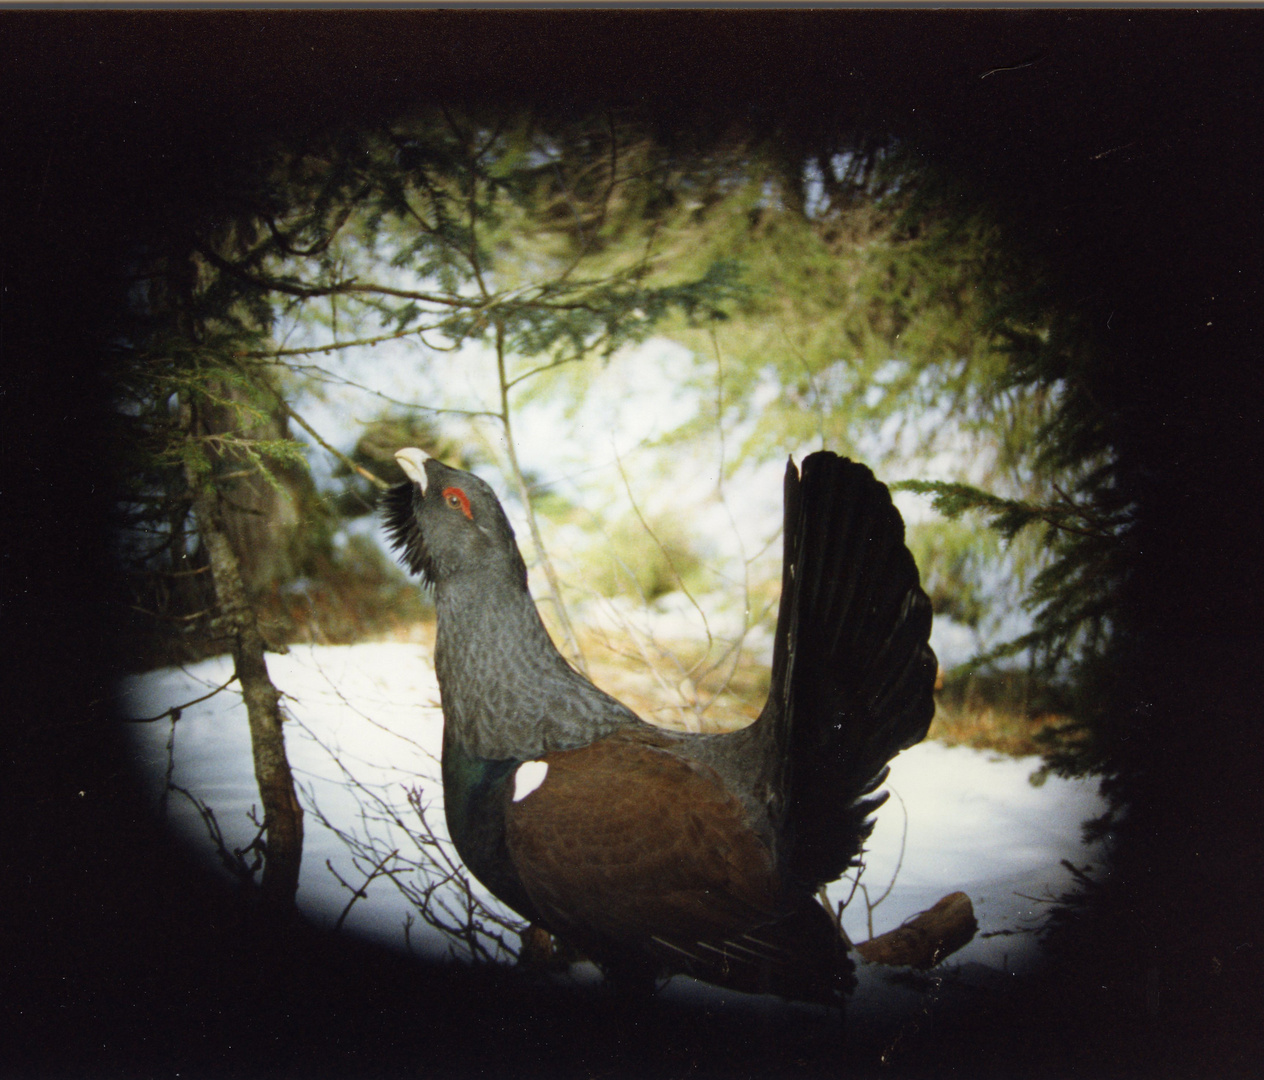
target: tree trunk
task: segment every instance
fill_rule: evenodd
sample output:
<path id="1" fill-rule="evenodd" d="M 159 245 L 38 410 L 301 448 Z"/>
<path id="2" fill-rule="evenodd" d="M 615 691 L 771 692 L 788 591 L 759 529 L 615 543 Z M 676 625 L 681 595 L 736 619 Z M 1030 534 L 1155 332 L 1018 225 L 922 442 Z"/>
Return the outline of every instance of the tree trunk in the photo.
<path id="1" fill-rule="evenodd" d="M 264 899 L 279 907 L 292 907 L 297 891 L 303 844 L 302 813 L 285 750 L 278 691 L 270 679 L 264 654 L 265 644 L 253 609 L 249 606 L 237 556 L 230 542 L 219 511 L 217 492 L 204 481 L 190 474 L 198 532 L 209 556 L 221 626 L 231 642 L 234 665 L 247 711 L 255 772 L 264 812 L 264 863 L 261 888 Z"/>

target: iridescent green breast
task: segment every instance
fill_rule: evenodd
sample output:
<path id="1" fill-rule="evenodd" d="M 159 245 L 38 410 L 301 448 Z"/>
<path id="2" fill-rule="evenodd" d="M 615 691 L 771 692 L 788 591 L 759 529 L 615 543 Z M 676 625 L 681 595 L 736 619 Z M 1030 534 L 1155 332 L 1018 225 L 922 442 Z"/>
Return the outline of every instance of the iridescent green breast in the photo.
<path id="1" fill-rule="evenodd" d="M 462 860 L 475 877 L 497 897 L 531 922 L 540 922 L 538 915 L 518 877 L 506 846 L 505 833 L 505 813 L 512 796 L 513 776 L 522 762 L 516 759 L 482 760 L 467 755 L 457 742 L 445 736 L 442 761 L 446 818 L 450 836 Z"/>

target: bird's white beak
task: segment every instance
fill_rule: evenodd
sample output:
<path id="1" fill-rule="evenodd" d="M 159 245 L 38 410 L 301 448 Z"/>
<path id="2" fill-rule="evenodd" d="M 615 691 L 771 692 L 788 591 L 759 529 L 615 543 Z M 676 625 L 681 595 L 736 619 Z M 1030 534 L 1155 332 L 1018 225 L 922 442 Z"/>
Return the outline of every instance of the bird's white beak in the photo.
<path id="1" fill-rule="evenodd" d="M 424 465 L 429 456 L 423 450 L 409 447 L 399 450 L 394 456 L 409 479 L 420 485 L 423 494 L 425 493 L 426 481 L 426 475 Z"/>

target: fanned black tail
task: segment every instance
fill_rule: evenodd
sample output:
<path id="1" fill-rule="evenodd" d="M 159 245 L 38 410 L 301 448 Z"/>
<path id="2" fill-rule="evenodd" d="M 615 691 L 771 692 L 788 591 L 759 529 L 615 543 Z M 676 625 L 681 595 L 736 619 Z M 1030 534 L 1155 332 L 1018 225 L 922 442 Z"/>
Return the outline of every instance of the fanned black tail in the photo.
<path id="1" fill-rule="evenodd" d="M 867 467 L 825 451 L 805 458 L 800 477 L 791 461 L 786 471 L 783 585 L 775 643 L 771 693 L 765 713 L 775 726 L 775 740 L 785 762 L 782 870 L 787 880 L 811 890 L 838 877 L 855 860 L 873 825 L 867 817 L 886 797 L 868 798 L 885 778 L 890 758 L 924 738 L 934 711 L 933 690 L 938 664 L 928 644 L 932 612 L 912 557 L 904 544 L 904 524 L 886 489 Z"/>

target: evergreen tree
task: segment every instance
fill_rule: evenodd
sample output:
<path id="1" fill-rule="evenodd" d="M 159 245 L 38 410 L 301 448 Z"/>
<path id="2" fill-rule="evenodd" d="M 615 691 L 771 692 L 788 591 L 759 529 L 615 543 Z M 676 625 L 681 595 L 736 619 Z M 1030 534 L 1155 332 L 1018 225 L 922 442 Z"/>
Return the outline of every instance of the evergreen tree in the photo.
<path id="1" fill-rule="evenodd" d="M 514 390 L 541 374 L 641 339 L 671 310 L 699 319 L 716 317 L 735 287 L 730 270 L 717 264 L 695 278 L 655 282 L 652 225 L 642 213 L 663 172 L 648 141 L 605 120 L 544 133 L 524 118 L 479 118 L 443 112 L 377 131 L 324 139 L 279 154 L 218 227 L 141 261 L 133 312 L 117 371 L 124 438 L 131 448 L 123 554 L 136 571 L 149 617 L 199 630 L 202 647 L 228 646 L 247 709 L 262 800 L 263 893 L 282 904 L 292 903 L 301 859 L 302 817 L 284 750 L 280 697 L 267 672 L 262 594 L 330 547 L 331 512 L 315 501 L 301 446 L 288 435 L 292 422 L 340 460 L 347 473 L 381 489 L 398 469 L 362 440 L 359 460 L 334 448 L 289 402 L 297 387 L 332 374 L 312 358 L 407 338 L 439 358 L 479 343 L 494 352 L 500 400 L 486 415 L 500 423 L 509 475 L 515 482 L 566 638 L 582 665 L 554 572 L 540 537 L 513 436 Z M 639 242 L 615 244 L 635 231 Z"/>

